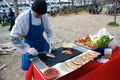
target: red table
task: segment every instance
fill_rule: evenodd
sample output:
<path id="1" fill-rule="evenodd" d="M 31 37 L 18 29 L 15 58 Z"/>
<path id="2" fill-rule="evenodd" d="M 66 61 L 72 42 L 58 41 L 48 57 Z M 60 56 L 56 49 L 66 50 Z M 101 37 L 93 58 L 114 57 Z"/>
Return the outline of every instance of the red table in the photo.
<path id="1" fill-rule="evenodd" d="M 60 80 L 120 80 L 120 47 L 119 47 L 115 49 L 112 54 L 112 58 L 107 62 L 103 64 L 98 63 L 97 61 L 93 61 L 89 62 L 80 68 L 62 77 Z M 32 80 L 32 76 L 34 76 L 34 80 L 46 80 L 40 71 L 41 70 L 38 70 L 34 64 L 31 64 L 30 68 L 29 69 L 26 74 L 26 80 Z"/>

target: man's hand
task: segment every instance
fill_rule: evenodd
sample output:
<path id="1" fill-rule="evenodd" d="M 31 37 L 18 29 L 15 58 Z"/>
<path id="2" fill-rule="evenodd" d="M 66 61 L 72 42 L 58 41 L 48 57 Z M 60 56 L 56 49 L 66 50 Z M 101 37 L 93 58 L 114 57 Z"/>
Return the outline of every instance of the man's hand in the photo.
<path id="1" fill-rule="evenodd" d="M 36 49 L 34 48 L 29 48 L 27 52 L 32 55 L 34 56 L 39 54 L 38 53 Z"/>

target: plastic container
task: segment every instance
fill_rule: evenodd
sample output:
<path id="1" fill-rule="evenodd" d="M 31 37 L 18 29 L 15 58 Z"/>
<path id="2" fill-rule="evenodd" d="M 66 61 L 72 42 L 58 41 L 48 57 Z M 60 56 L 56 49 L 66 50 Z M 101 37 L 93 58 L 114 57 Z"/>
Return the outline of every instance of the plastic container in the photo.
<path id="1" fill-rule="evenodd" d="M 110 48 L 105 48 L 104 51 L 104 56 L 102 57 L 107 58 L 111 58 L 112 54 L 112 49 Z"/>

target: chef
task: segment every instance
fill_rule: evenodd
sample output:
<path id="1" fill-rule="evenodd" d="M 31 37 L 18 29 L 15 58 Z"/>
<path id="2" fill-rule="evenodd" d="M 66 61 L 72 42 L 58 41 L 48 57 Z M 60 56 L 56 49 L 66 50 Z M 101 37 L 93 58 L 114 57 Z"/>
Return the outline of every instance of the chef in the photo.
<path id="1" fill-rule="evenodd" d="M 52 32 L 50 28 L 50 24 L 48 19 L 48 15 L 46 14 L 47 10 L 47 5 L 45 1 L 46 0 L 34 0 L 33 5 L 32 3 L 31 9 L 26 11 L 22 13 L 16 18 L 15 25 L 14 25 L 12 30 L 10 34 L 10 40 L 13 44 L 22 54 L 22 69 L 24 70 L 28 70 L 29 67 L 31 63 L 30 58 L 32 58 L 39 54 L 38 52 L 42 52 L 46 51 L 48 52 L 50 47 L 49 46 L 49 45 L 53 45 L 54 40 L 53 42 Z M 43 32 L 45 31 L 48 40 L 45 39 L 43 35 Z M 23 40 L 20 39 L 21 35 L 23 38 Z"/>

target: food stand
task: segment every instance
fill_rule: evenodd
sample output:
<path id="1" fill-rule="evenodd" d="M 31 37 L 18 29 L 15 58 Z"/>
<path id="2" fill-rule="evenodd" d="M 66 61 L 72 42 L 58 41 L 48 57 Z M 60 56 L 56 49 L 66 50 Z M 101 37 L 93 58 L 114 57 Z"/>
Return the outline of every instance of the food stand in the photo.
<path id="1" fill-rule="evenodd" d="M 115 49 L 112 54 L 112 58 L 107 63 L 101 64 L 96 61 L 89 62 L 80 68 L 71 73 L 67 75 L 62 77 L 60 80 L 70 80 L 68 79 L 77 80 L 119 80 L 119 78 L 120 74 L 119 76 L 120 69 L 119 71 L 120 63 L 120 47 L 119 47 Z M 32 80 L 32 76 L 34 75 L 34 80 L 46 80 L 40 70 L 40 69 L 35 66 L 36 65 L 32 63 L 27 73 L 26 74 L 26 80 Z"/>
<path id="2" fill-rule="evenodd" d="M 72 67 L 66 65 L 67 63 L 67 62 L 71 61 L 76 58 L 79 57 L 80 59 L 80 57 L 85 55 L 89 53 L 90 50 L 87 48 L 79 46 L 75 44 L 74 45 L 76 46 L 72 47 L 76 50 L 74 52 L 73 50 L 73 55 L 71 56 L 72 55 L 67 55 L 59 53 L 57 53 L 54 55 L 58 58 L 52 59 L 50 58 L 45 60 L 39 57 L 35 57 L 31 59 L 32 63 L 27 73 L 26 74 L 26 80 L 32 80 L 32 75 L 34 78 L 34 80 L 46 80 L 45 75 L 43 75 L 44 71 L 45 70 L 50 67 L 54 67 L 59 70 L 60 74 L 60 75 L 55 78 L 55 80 L 119 80 L 119 75 L 120 77 L 119 73 L 120 61 L 120 47 L 118 47 L 113 51 L 112 52 L 112 56 L 108 62 L 102 64 L 97 62 L 96 59 L 100 54 L 98 53 L 96 53 L 97 55 L 93 57 L 92 55 L 92 59 L 90 58 L 85 60 L 85 63 L 83 60 L 83 64 L 77 67 L 78 68 L 71 69 Z M 59 50 L 58 52 L 60 52 Z"/>

